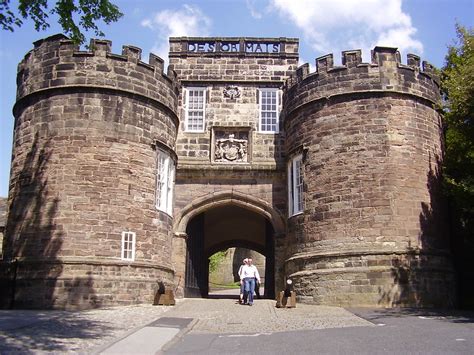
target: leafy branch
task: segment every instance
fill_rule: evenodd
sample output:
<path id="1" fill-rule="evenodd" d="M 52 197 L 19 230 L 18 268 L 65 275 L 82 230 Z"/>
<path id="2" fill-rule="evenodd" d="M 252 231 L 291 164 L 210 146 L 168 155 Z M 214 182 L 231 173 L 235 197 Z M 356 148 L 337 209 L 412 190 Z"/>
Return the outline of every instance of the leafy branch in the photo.
<path id="1" fill-rule="evenodd" d="M 15 28 L 23 26 L 23 20 L 29 19 L 33 21 L 35 30 L 40 31 L 45 30 L 50 26 L 49 21 L 49 14 L 56 14 L 59 18 L 58 22 L 61 26 L 65 34 L 69 36 L 75 43 L 80 44 L 84 43 L 86 38 L 83 31 L 93 31 L 96 36 L 104 36 L 104 33 L 98 28 L 97 21 L 103 21 L 106 25 L 119 20 L 123 15 L 119 10 L 119 8 L 108 0 L 57 0 L 53 8 L 49 9 L 47 0 L 19 0 L 17 12 L 12 11 L 10 7 L 10 0 L 0 0 L 0 24 L 3 30 L 14 32 Z"/>

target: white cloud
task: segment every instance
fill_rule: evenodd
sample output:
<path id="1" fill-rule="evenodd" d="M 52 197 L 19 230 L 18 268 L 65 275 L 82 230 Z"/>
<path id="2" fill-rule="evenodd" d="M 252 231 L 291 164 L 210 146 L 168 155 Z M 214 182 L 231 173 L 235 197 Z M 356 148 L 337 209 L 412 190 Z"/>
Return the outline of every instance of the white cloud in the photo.
<path id="1" fill-rule="evenodd" d="M 257 10 L 256 7 L 256 0 L 246 0 L 246 3 L 247 7 L 250 12 L 251 16 L 255 19 L 260 19 L 263 17 L 262 13 Z"/>
<path id="2" fill-rule="evenodd" d="M 156 33 L 156 40 L 151 51 L 159 56 L 166 61 L 168 57 L 169 45 L 168 41 L 170 37 L 187 36 L 191 37 L 196 36 L 208 36 L 210 32 L 211 20 L 196 6 L 188 5 L 184 4 L 181 9 L 175 10 L 167 9 L 156 13 L 142 20 L 141 25 L 146 28 L 150 29 Z"/>
<path id="3" fill-rule="evenodd" d="M 282 18 L 287 19 L 302 30 L 305 38 L 319 55 L 334 53 L 336 60 L 341 56 L 336 51 L 355 49 L 362 49 L 364 60 L 368 60 L 370 56 L 370 49 L 377 45 L 396 47 L 402 52 L 413 51 L 418 54 L 423 54 L 423 45 L 415 36 L 417 30 L 412 24 L 410 16 L 402 11 L 401 0 L 360 0 L 356 1 L 342 0 L 271 0 L 271 7 L 278 12 Z"/>

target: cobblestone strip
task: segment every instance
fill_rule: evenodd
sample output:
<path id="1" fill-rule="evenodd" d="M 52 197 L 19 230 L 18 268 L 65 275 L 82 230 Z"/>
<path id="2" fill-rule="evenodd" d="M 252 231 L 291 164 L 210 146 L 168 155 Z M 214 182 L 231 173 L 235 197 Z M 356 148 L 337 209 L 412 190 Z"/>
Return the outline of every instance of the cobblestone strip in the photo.
<path id="1" fill-rule="evenodd" d="M 334 328 L 358 326 L 372 326 L 373 324 L 339 307 L 319 306 L 300 304 L 294 309 L 281 309 L 275 308 L 275 300 L 257 300 L 252 307 L 240 305 L 234 300 L 226 299 L 205 300 L 199 299 L 189 299 L 184 303 L 166 314 L 170 317 L 187 317 L 199 319 L 189 333 L 211 333 L 215 334 L 232 333 L 270 333 L 283 331 Z"/>

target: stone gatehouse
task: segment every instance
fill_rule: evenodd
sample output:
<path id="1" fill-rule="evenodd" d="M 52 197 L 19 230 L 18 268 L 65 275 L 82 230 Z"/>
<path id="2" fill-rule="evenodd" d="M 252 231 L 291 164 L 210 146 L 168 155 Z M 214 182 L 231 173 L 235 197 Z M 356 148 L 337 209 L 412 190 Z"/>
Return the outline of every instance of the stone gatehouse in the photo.
<path id="1" fill-rule="evenodd" d="M 2 267 L 2 302 L 18 307 L 86 308 L 110 305 L 152 302 L 160 284 L 173 289 L 178 297 L 206 297 L 208 290 L 208 257 L 217 251 L 231 247 L 249 248 L 265 255 L 265 295 L 270 298 L 291 277 L 300 301 L 333 305 L 406 306 L 452 306 L 454 277 L 448 248 L 441 201 L 438 196 L 439 165 L 443 153 L 441 116 L 436 108 L 440 98 L 438 80 L 431 66 L 412 54 L 403 65 L 395 48 L 375 47 L 370 63 L 362 63 L 360 50 L 342 52 L 342 66 L 334 66 L 332 54 L 316 59 L 316 73 L 310 73 L 308 64 L 298 66 L 298 39 L 288 38 L 170 38 L 170 67 L 165 74 L 163 60 L 153 55 L 144 63 L 139 47 L 124 46 L 121 54 L 112 53 L 110 40 L 93 40 L 89 51 L 81 51 L 66 36 L 58 35 L 38 41 L 19 65 L 13 155 Z"/>

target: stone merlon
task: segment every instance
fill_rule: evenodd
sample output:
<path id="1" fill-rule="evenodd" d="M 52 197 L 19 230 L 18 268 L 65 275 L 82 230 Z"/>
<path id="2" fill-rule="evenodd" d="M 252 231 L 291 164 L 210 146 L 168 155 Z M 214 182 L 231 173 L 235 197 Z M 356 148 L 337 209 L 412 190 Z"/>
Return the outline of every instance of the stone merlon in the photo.
<path id="1" fill-rule="evenodd" d="M 122 54 L 111 53 L 112 41 L 92 39 L 89 46 L 90 51 L 80 51 L 78 46 L 71 40 L 63 35 L 54 35 L 34 43 L 34 49 L 29 52 L 18 66 L 17 83 L 17 106 L 23 97 L 55 89 L 69 89 L 81 87 L 95 88 L 99 90 L 116 90 L 141 96 L 145 99 L 154 100 L 166 107 L 176 109 L 179 90 L 179 85 L 175 73 L 171 70 L 164 74 L 164 60 L 151 53 L 147 64 L 141 60 L 141 49 L 133 46 L 123 46 Z"/>

